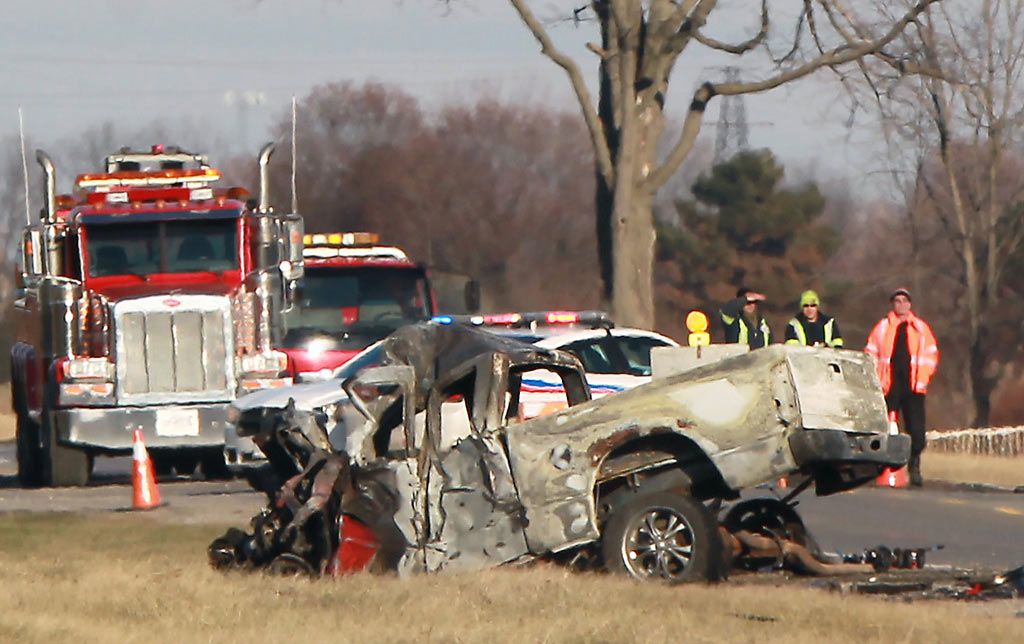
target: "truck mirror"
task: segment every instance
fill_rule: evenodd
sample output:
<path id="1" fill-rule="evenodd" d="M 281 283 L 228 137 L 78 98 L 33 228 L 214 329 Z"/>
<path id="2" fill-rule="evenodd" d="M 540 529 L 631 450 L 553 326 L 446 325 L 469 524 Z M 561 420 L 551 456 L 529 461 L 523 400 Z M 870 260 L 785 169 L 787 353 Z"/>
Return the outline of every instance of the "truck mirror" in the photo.
<path id="1" fill-rule="evenodd" d="M 286 307 L 289 311 L 300 303 L 302 295 L 302 285 L 301 280 L 286 280 L 285 287 L 286 291 L 285 295 Z"/>
<path id="2" fill-rule="evenodd" d="M 481 302 L 481 290 L 479 282 L 471 279 L 465 283 L 464 294 L 465 308 L 468 313 L 474 313 L 479 311 Z"/>
<path id="3" fill-rule="evenodd" d="M 283 215 L 281 222 L 281 234 L 285 249 L 284 250 L 285 262 L 282 262 L 282 268 L 287 261 L 288 270 L 283 276 L 288 280 L 296 280 L 301 278 L 304 273 L 303 251 L 304 247 L 304 222 L 301 216 L 297 214 Z"/>

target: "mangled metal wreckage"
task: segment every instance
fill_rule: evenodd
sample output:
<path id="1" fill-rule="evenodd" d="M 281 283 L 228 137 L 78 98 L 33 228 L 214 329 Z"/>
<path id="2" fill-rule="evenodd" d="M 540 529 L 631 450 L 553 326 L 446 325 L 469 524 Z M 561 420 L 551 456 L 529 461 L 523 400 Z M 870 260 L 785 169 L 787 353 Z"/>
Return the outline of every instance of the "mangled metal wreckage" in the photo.
<path id="1" fill-rule="evenodd" d="M 875 477 L 883 467 L 906 463 L 910 445 L 906 436 L 889 435 L 884 404 L 870 359 L 858 352 L 775 346 L 726 359 L 591 402 L 581 363 L 568 353 L 546 350 L 469 328 L 425 323 L 402 328 L 384 341 L 382 365 L 368 368 L 341 384 L 351 403 L 336 408 L 360 411 L 358 422 L 348 417 L 340 449 L 333 449 L 327 437 L 334 420 L 319 410 L 258 408 L 246 410 L 237 421 L 238 432 L 256 440 L 282 485 L 266 486 L 270 504 L 253 518 L 251 532 L 233 529 L 209 546 L 213 565 L 330 575 L 366 569 L 404 573 L 475 569 L 543 558 L 673 582 L 720 576 L 723 547 L 715 513 L 723 500 L 737 499 L 740 490 L 801 471 L 820 496 L 852 488 Z M 524 377 L 542 371 L 560 378 L 568 407 L 550 415 L 519 422 L 519 398 Z"/>

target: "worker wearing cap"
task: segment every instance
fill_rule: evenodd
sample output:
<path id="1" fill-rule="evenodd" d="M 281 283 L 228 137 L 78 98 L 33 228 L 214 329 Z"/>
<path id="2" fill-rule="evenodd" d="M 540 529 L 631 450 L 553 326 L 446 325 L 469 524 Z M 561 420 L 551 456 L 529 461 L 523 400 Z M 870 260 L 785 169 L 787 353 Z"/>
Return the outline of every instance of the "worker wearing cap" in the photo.
<path id="1" fill-rule="evenodd" d="M 843 347 L 844 343 L 838 324 L 834 318 L 823 313 L 820 309 L 820 298 L 814 290 L 806 290 L 801 294 L 800 301 L 801 309 L 794 318 L 789 321 L 786 330 L 785 343 L 808 346 L 823 346 L 837 348 Z"/>
<path id="2" fill-rule="evenodd" d="M 906 288 L 898 288 L 890 296 L 891 310 L 871 331 L 865 351 L 873 357 L 889 411 L 897 411 L 903 421 L 904 429 L 911 437 L 911 456 L 908 466 L 911 486 L 921 486 L 920 457 L 926 445 L 925 430 L 925 394 L 939 362 L 939 352 L 936 339 L 929 325 L 911 311 L 912 306 L 911 295 Z"/>
<path id="3" fill-rule="evenodd" d="M 752 349 L 765 347 L 770 343 L 771 331 L 769 326 L 759 308 L 759 303 L 766 299 L 764 295 L 753 291 L 747 288 L 740 288 L 737 292 L 736 297 L 723 305 L 720 310 L 720 316 L 724 327 L 726 342 L 731 343 L 747 344 Z"/>

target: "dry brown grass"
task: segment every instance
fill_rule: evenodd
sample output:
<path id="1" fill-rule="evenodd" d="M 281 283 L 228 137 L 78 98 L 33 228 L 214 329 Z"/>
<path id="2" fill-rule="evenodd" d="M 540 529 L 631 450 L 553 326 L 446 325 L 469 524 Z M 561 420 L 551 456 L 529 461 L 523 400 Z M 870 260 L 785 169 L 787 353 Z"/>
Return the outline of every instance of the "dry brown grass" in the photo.
<path id="1" fill-rule="evenodd" d="M 978 483 L 1010 487 L 1014 487 L 1024 485 L 1024 457 L 1006 457 L 964 454 L 954 454 L 931 451 L 925 451 L 922 457 L 922 475 L 927 480 L 938 480 L 955 482 Z"/>
<path id="2" fill-rule="evenodd" d="M 570 574 L 558 568 L 489 571 L 485 573 L 396 579 L 361 575 L 340 580 L 304 581 L 212 572 L 205 563 L 205 544 L 220 532 L 220 527 L 166 525 L 146 515 L 9 515 L 0 519 L 0 641 L 50 642 L 219 641 L 616 641 L 754 642 L 783 640 L 794 643 L 887 641 L 910 642 L 1014 641 L 1023 623 L 1002 607 L 919 603 L 911 605 L 863 597 L 840 596 L 806 589 L 780 589 L 727 584 L 673 588 L 639 584 L 603 575 Z"/>

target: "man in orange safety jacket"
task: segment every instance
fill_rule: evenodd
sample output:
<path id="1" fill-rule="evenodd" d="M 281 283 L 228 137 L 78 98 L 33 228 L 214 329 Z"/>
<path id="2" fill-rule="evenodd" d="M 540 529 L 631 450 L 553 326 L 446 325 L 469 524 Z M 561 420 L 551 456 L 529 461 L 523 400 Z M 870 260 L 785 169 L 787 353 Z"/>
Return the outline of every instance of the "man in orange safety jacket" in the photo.
<path id="1" fill-rule="evenodd" d="M 900 287 L 890 295 L 892 310 L 876 324 L 869 336 L 865 351 L 873 357 L 889 411 L 896 410 L 903 421 L 904 429 L 911 437 L 911 457 L 908 465 L 911 486 L 921 486 L 920 457 L 925 447 L 925 394 L 939 362 L 939 351 L 935 337 L 929 325 L 911 312 L 912 305 L 909 290 Z"/>

